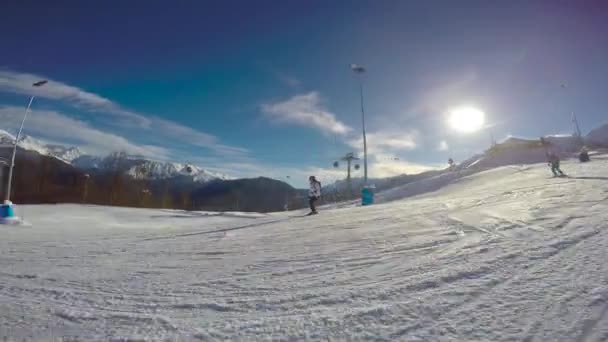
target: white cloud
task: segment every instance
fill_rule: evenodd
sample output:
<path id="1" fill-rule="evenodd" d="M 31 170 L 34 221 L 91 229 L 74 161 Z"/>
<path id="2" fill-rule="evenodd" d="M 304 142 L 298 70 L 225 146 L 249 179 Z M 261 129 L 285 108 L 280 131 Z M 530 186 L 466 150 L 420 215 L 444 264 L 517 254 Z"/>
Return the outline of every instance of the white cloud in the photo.
<path id="1" fill-rule="evenodd" d="M 282 83 L 292 88 L 296 88 L 300 86 L 301 82 L 296 78 L 292 76 L 282 73 L 277 73 L 277 76 Z"/>
<path id="2" fill-rule="evenodd" d="M 39 97 L 67 102 L 73 105 L 90 110 L 104 112 L 121 118 L 123 123 L 128 123 L 144 127 L 148 127 L 150 123 L 149 119 L 141 115 L 122 108 L 110 100 L 103 97 L 63 83 L 54 81 L 42 76 L 31 74 L 6 71 L 0 71 L 0 91 L 12 92 L 17 94 L 32 95 Z M 36 82 L 45 78 L 50 82 L 40 87 L 33 87 L 32 83 Z"/>
<path id="3" fill-rule="evenodd" d="M 158 134 L 173 137 L 179 137 L 179 140 L 188 144 L 193 145 L 198 147 L 209 148 L 221 154 L 244 154 L 248 152 L 248 150 L 243 148 L 225 145 L 220 143 L 218 139 L 213 135 L 198 131 L 189 127 L 166 120 L 157 118 L 153 118 L 151 121 L 151 126 Z"/>
<path id="4" fill-rule="evenodd" d="M 267 119 L 274 122 L 281 123 L 290 123 L 319 129 L 323 132 L 344 135 L 353 129 L 336 119 L 335 115 L 322 106 L 318 92 L 314 91 L 307 94 L 297 95 L 285 101 L 267 104 L 263 104 L 261 108 Z"/>
<path id="5" fill-rule="evenodd" d="M 372 156 L 368 162 L 368 172 L 370 178 L 383 178 L 407 174 L 415 174 L 430 170 L 437 169 L 432 165 L 427 165 L 399 160 L 388 160 Z M 340 168 L 335 169 L 314 167 L 279 169 L 282 172 L 289 172 L 289 174 L 296 184 L 306 184 L 309 175 L 315 175 L 324 184 L 329 184 L 346 179 L 346 165 L 340 165 Z M 359 171 L 351 170 L 353 177 L 359 178 L 363 177 L 363 159 L 359 163 L 361 167 Z M 268 170 L 269 174 L 273 174 L 273 170 Z"/>
<path id="6" fill-rule="evenodd" d="M 326 185 L 345 178 L 345 170 L 341 169 L 310 167 L 284 167 L 261 163 L 250 158 L 246 149 L 224 144 L 215 136 L 172 121 L 142 114 L 125 109 L 108 99 L 72 86 L 51 80 L 43 88 L 31 87 L 32 83 L 46 77 L 0 70 L 0 91 L 36 96 L 62 102 L 96 114 L 95 119 L 105 124 L 129 129 L 130 135 L 138 136 L 147 134 L 147 140 L 156 139 L 164 146 L 164 141 L 178 142 L 190 146 L 206 148 L 217 153 L 214 158 L 199 158 L 205 168 L 235 176 L 256 177 L 260 175 L 284 180 L 288 174 L 293 183 L 298 185 L 305 184 L 309 175 L 317 175 Z M 62 112 L 34 108 L 26 125 L 27 131 L 56 142 L 72 141 L 88 153 L 101 154 L 119 150 L 156 159 L 180 158 L 189 162 L 197 162 L 197 158 L 191 154 L 158 146 L 137 143 L 114 132 L 108 132 L 92 126 L 86 121 L 76 119 Z M 323 106 L 318 92 L 313 92 L 295 96 L 284 101 L 262 105 L 262 111 L 269 120 L 279 123 L 290 123 L 314 128 L 326 133 L 338 134 L 347 139 L 347 143 L 358 151 L 362 150 L 361 138 L 348 138 L 352 128 L 339 121 L 334 114 Z M 368 151 L 370 155 L 370 177 L 386 177 L 400 174 L 421 172 L 432 167 L 386 158 L 398 152 L 415 149 L 418 145 L 416 131 L 406 132 L 375 132 L 368 134 Z M 17 130 L 24 111 L 23 107 L 0 106 L 0 120 L 2 128 Z M 285 78 L 283 82 L 294 87 L 300 83 L 295 79 Z M 353 177 L 362 176 L 362 170 L 354 172 Z"/>
<path id="7" fill-rule="evenodd" d="M 370 177 L 377 178 L 383 178 L 405 174 L 415 174 L 435 169 L 437 168 L 435 166 L 416 163 L 403 160 L 394 160 L 388 159 L 376 158 L 370 163 L 370 167 L 369 171 Z"/>
<path id="8" fill-rule="evenodd" d="M 443 141 L 440 141 L 438 146 L 437 149 L 439 151 L 447 151 L 449 148 L 448 144 L 445 140 L 441 140 Z"/>
<path id="9" fill-rule="evenodd" d="M 289 176 L 289 183 L 295 186 L 302 187 L 306 187 L 309 175 L 315 175 L 322 183 L 326 185 L 346 179 L 346 164 L 341 162 L 339 168 L 308 166 L 303 167 L 272 165 L 252 160 L 247 160 L 232 162 L 228 162 L 220 160 L 215 161 L 205 160 L 196 160 L 204 165 L 214 165 L 207 168 L 214 172 L 226 174 L 231 176 L 246 177 L 257 177 L 262 176 L 284 181 L 288 180 L 286 176 Z M 369 178 L 383 178 L 407 174 L 415 174 L 434 169 L 438 169 L 439 165 L 432 165 L 422 164 L 394 158 L 394 156 L 387 154 L 378 154 L 369 156 L 368 166 Z M 358 178 L 363 177 L 363 160 L 359 160 L 358 163 L 362 167 L 358 170 L 351 169 L 352 177 Z"/>
<path id="10" fill-rule="evenodd" d="M 368 157 L 368 169 L 369 177 L 376 178 L 382 178 L 406 174 L 415 174 L 434 169 L 434 166 L 407 161 L 398 157 L 404 152 L 414 150 L 418 148 L 419 133 L 415 130 L 405 132 L 396 132 L 392 131 L 367 133 Z M 359 156 L 362 157 L 363 153 L 363 148 L 362 137 L 358 137 L 347 141 L 348 145 L 356 149 Z"/>
<path id="11" fill-rule="evenodd" d="M 230 146 L 220 143 L 217 137 L 171 121 L 151 116 L 147 116 L 123 108 L 118 104 L 99 95 L 38 75 L 0 70 L 0 91 L 26 95 L 34 95 L 38 97 L 60 101 L 92 112 L 107 115 L 106 120 L 107 124 L 129 129 L 140 129 L 141 133 L 148 134 L 153 133 L 153 137 L 170 140 L 205 148 L 221 154 L 232 153 L 230 154 L 247 153 L 246 149 Z M 32 83 L 46 78 L 48 83 L 41 87 L 33 87 Z M 104 119 L 103 115 L 97 115 L 96 119 L 100 120 Z"/>
<path id="12" fill-rule="evenodd" d="M 384 154 L 388 151 L 397 152 L 417 149 L 417 141 L 418 133 L 414 130 L 409 132 L 381 132 L 367 133 L 366 135 L 368 154 Z M 361 136 L 347 141 L 348 145 L 356 149 L 362 153 L 363 149 L 363 140 Z"/>
<path id="13" fill-rule="evenodd" d="M 160 159 L 167 158 L 170 154 L 168 150 L 159 146 L 145 145 L 138 145 L 118 135 L 101 131 L 91 127 L 85 122 L 71 118 L 55 111 L 43 110 L 37 110 L 28 116 L 26 124 L 27 131 L 54 141 L 65 141 L 66 138 L 70 140 L 79 142 L 78 146 L 88 153 L 95 154 L 104 154 L 115 151 L 124 151 L 130 154 L 138 155 Z M 16 131 L 20 126 L 24 109 L 20 107 L 5 106 L 0 108 L 0 121 L 4 128 Z"/>

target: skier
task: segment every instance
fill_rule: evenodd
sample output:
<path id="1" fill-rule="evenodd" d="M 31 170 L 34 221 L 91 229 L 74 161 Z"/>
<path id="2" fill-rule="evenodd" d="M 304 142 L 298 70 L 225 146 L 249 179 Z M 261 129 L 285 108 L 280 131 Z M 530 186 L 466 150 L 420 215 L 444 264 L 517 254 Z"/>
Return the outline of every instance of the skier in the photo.
<path id="1" fill-rule="evenodd" d="M 455 164 L 452 158 L 449 158 L 448 161 L 449 166 L 449 170 L 453 170 L 455 168 Z"/>
<path id="2" fill-rule="evenodd" d="M 580 162 L 589 162 L 590 160 L 587 147 L 585 146 L 583 146 L 579 154 L 579 158 Z"/>
<path id="3" fill-rule="evenodd" d="M 313 215 L 318 214 L 318 213 L 315 206 L 315 202 L 320 198 L 321 194 L 321 183 L 314 177 L 316 176 L 310 176 L 309 179 L 310 186 L 309 193 L 309 204 L 311 211 L 308 215 Z"/>
<path id="4" fill-rule="evenodd" d="M 548 165 L 551 166 L 551 170 L 555 177 L 560 176 L 566 176 L 560 168 L 560 159 L 558 155 L 555 152 L 551 151 L 550 153 L 549 151 L 547 155 L 548 159 Z"/>

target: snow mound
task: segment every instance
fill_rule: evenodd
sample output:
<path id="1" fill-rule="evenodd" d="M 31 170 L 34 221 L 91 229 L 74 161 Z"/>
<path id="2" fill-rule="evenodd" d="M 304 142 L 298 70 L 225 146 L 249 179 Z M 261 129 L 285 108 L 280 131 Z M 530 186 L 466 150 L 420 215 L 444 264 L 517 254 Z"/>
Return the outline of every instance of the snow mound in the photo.
<path id="1" fill-rule="evenodd" d="M 580 139 L 574 136 L 568 135 L 553 135 L 542 137 L 546 143 L 544 146 L 539 139 L 531 139 L 516 137 L 509 137 L 505 140 L 497 144 L 483 153 L 475 155 L 459 164 L 457 168 L 461 170 L 470 168 L 481 169 L 486 169 L 509 165 L 519 165 L 532 164 L 546 162 L 547 158 L 546 154 L 548 150 L 555 152 L 563 158 L 570 158 L 581 149 Z"/>
<path id="2" fill-rule="evenodd" d="M 593 146 L 597 146 L 608 147 L 608 123 L 593 130 L 587 135 L 586 139 L 589 144 Z"/>

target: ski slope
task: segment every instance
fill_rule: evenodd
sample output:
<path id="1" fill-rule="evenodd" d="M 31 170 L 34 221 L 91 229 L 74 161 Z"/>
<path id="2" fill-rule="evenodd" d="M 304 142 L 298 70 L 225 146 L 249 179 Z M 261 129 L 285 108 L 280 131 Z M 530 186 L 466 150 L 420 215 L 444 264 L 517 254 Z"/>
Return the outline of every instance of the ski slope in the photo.
<path id="1" fill-rule="evenodd" d="M 335 208 L 311 217 L 301 217 L 302 212 L 264 214 L 187 212 L 70 205 L 48 206 L 27 206 L 21 210 L 30 227 L 0 227 L 0 337 L 18 341 L 69 338 L 90 341 L 290 340 L 471 341 L 608 341 L 608 156 L 595 156 L 591 163 L 564 162 L 562 168 L 572 178 L 552 178 L 545 164 L 503 167 L 475 174 L 452 176 L 441 184 L 412 185 L 378 196 L 384 203 L 367 207 Z"/>

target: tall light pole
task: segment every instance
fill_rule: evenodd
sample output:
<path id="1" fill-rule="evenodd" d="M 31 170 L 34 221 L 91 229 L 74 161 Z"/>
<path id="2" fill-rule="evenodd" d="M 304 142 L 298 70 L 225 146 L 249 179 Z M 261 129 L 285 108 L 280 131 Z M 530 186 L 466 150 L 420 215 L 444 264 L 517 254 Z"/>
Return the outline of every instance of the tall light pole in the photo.
<path id="1" fill-rule="evenodd" d="M 364 184 L 366 187 L 368 180 L 367 152 L 366 132 L 365 125 L 364 104 L 363 97 L 362 76 L 358 77 L 360 92 L 360 100 L 362 120 L 362 134 L 363 138 L 364 158 Z M 364 67 L 356 64 L 351 64 L 351 68 L 354 73 L 358 75 L 362 74 L 366 71 Z"/>
<path id="2" fill-rule="evenodd" d="M 8 160 L 4 158 L 0 157 L 0 182 L 2 182 L 3 178 L 3 173 L 5 165 L 7 167 L 10 165 Z M 0 194 L 2 190 L 3 189 L 0 189 Z"/>
<path id="3" fill-rule="evenodd" d="M 35 95 L 32 95 L 30 99 L 29 103 L 27 107 L 19 130 L 14 143 L 10 166 L 9 167 L 9 172 L 7 190 L 5 198 L 5 204 L 10 205 L 10 197 L 12 185 L 13 170 L 14 170 L 17 147 L 24 125 L 26 119 L 32 103 L 34 99 Z M 39 87 L 49 82 L 46 80 L 41 80 L 32 84 L 33 87 Z"/>

